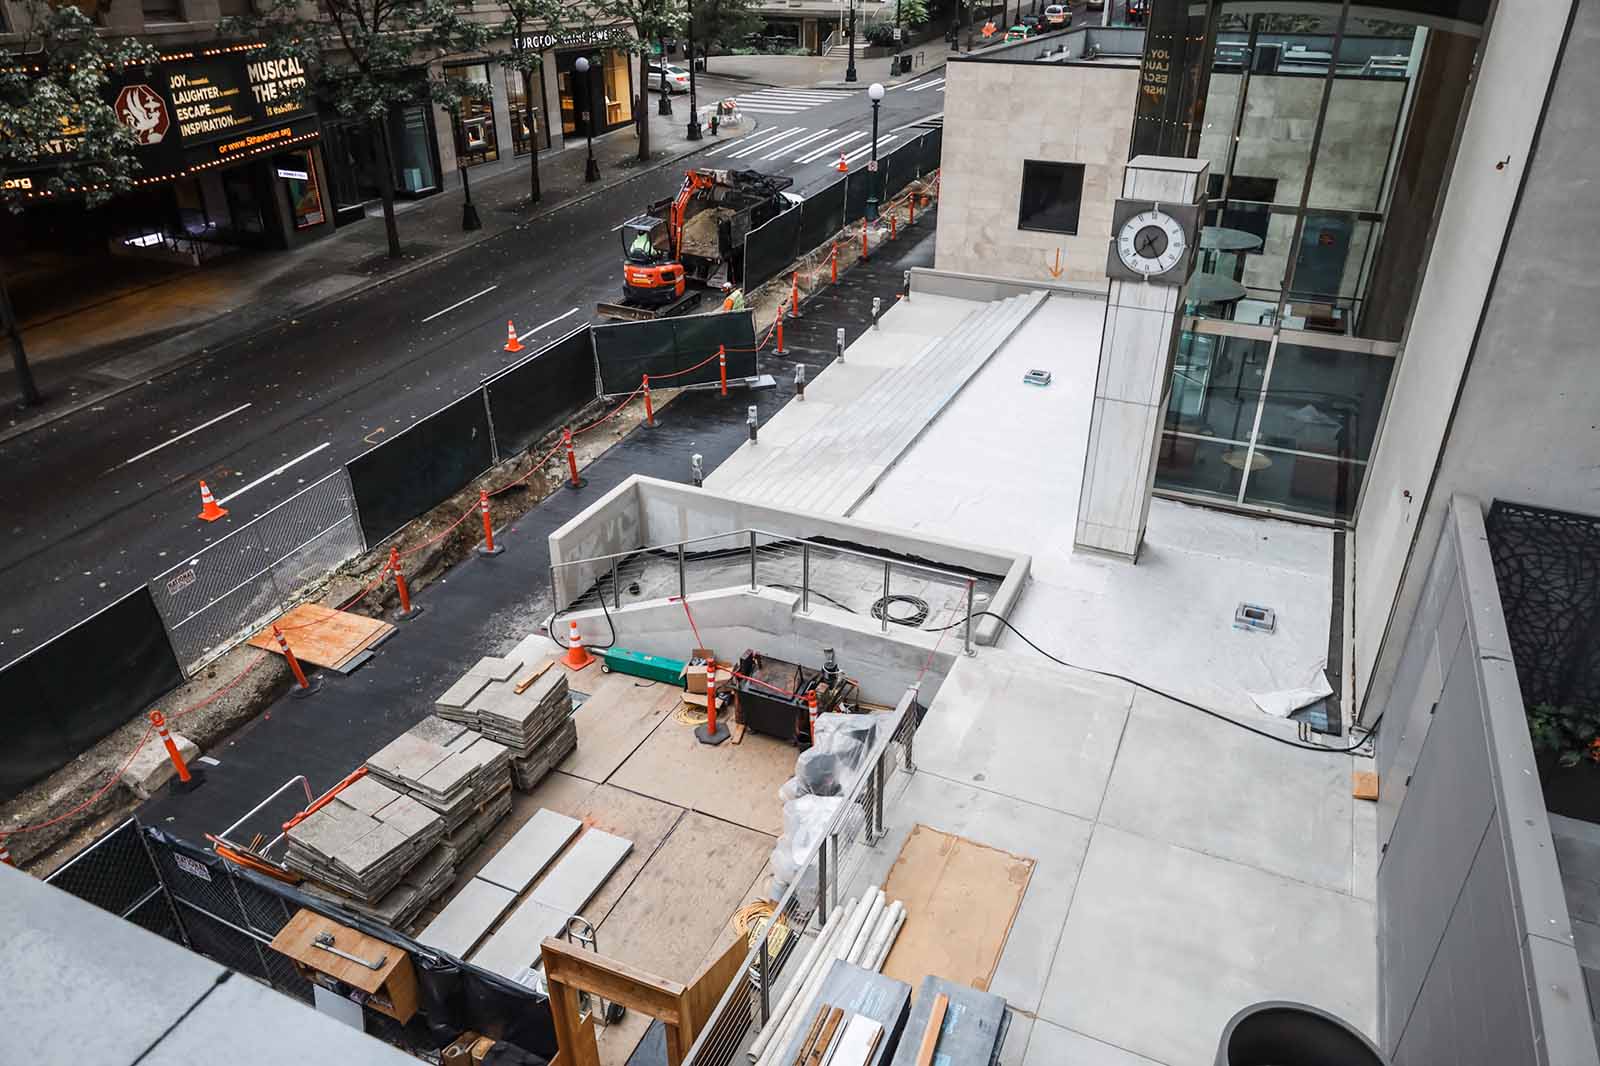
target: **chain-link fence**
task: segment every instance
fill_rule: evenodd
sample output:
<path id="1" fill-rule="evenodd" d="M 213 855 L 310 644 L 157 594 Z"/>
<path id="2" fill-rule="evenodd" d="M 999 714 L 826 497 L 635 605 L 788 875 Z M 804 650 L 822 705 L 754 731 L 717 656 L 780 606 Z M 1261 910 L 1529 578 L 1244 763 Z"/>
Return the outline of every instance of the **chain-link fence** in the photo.
<path id="1" fill-rule="evenodd" d="M 232 647 L 239 637 L 263 625 L 292 602 L 308 584 L 316 582 L 365 549 L 348 474 L 341 468 L 149 582 L 148 588 L 167 627 L 177 656 L 191 677 L 198 668 Z"/>
<path id="2" fill-rule="evenodd" d="M 130 818 L 103 836 L 47 877 L 45 881 L 57 888 L 177 943 L 186 944 L 181 927 L 137 822 Z"/>

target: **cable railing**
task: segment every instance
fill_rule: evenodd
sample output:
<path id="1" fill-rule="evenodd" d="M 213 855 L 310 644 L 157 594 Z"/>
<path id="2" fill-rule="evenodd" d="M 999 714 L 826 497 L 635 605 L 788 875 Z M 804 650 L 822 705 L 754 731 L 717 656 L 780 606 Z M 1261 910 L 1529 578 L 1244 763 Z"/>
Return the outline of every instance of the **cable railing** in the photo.
<path id="1" fill-rule="evenodd" d="M 886 832 L 884 814 L 890 789 L 907 785 L 916 769 L 912 754 L 919 715 L 917 686 L 908 688 L 892 712 L 882 715 L 868 758 L 820 837 L 807 854 L 768 918 L 751 926 L 752 945 L 737 978 L 732 981 L 684 1059 L 684 1066 L 730 1066 L 747 1040 L 769 1022 L 778 999 L 776 984 L 794 955 L 823 932 L 834 911 L 845 903 L 844 893 L 870 849 L 880 841 Z"/>
<path id="2" fill-rule="evenodd" d="M 885 633 L 892 624 L 915 629 L 939 630 L 961 624 L 965 653 L 972 654 L 977 595 L 992 594 L 999 582 L 992 578 L 903 560 L 889 555 L 752 528 L 551 564 L 551 587 L 558 614 L 593 609 L 620 610 L 632 603 L 672 597 L 683 599 L 695 592 L 744 587 L 754 591 L 763 587 L 798 593 L 800 613 L 809 615 L 817 604 L 874 618 Z M 576 572 L 569 585 L 574 594 L 562 605 L 562 572 Z"/>

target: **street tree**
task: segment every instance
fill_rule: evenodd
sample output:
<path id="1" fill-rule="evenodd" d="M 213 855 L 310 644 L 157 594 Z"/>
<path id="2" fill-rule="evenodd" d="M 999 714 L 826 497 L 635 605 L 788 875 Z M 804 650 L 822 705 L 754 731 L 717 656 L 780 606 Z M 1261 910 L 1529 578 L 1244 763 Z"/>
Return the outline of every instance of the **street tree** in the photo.
<path id="1" fill-rule="evenodd" d="M 633 110 L 638 133 L 638 160 L 647 161 L 651 155 L 650 140 L 649 110 L 644 105 L 648 99 L 650 42 L 667 37 L 675 37 L 687 18 L 687 0 L 596 0 L 589 7 L 592 19 L 600 25 L 623 23 L 634 31 L 635 39 L 627 46 L 637 55 L 639 68 L 637 83 L 640 88 L 638 104 Z M 585 92 L 590 94 L 592 108 L 592 88 L 586 85 Z"/>
<path id="2" fill-rule="evenodd" d="M 691 7 L 692 19 L 692 32 L 696 45 L 717 46 L 728 52 L 744 43 L 749 34 L 760 28 L 765 20 L 757 9 L 755 0 L 693 0 Z M 697 46 L 696 55 L 704 57 L 706 52 Z"/>
<path id="3" fill-rule="evenodd" d="M 107 89 L 125 71 L 158 61 L 156 51 L 132 38 L 100 35 L 92 18 L 77 6 L 32 0 L 22 9 L 14 55 L 0 55 L 0 197 L 13 212 L 21 212 L 30 193 L 48 193 L 51 197 L 82 196 L 92 207 L 129 188 L 138 175 L 137 141 L 131 129 L 120 121 Z M 19 326 L 0 270 L 0 323 L 9 341 L 24 407 L 42 400 L 28 364 Z"/>
<path id="4" fill-rule="evenodd" d="M 511 37 L 511 48 L 501 56 L 501 65 L 521 79 L 523 94 L 523 113 L 521 117 L 530 138 L 530 204 L 537 204 L 542 197 L 538 152 L 533 85 L 542 68 L 541 51 L 532 39 L 532 31 L 543 28 L 556 33 L 574 16 L 574 6 L 566 0 L 494 0 L 505 17 L 497 33 Z"/>
<path id="5" fill-rule="evenodd" d="M 927 0 L 896 0 L 896 24 L 906 26 L 917 26 L 926 23 L 929 18 L 929 8 Z"/>
<path id="6" fill-rule="evenodd" d="M 303 93 L 328 98 L 338 114 L 364 120 L 379 155 L 377 170 L 390 258 L 402 256 L 396 219 L 392 147 L 388 131 L 391 112 L 419 102 L 455 110 L 465 94 L 477 91 L 457 79 L 429 75 L 426 64 L 436 57 L 481 51 L 494 28 L 464 15 L 464 6 L 448 0 L 320 0 L 314 7 L 299 0 L 269 0 L 263 13 L 221 20 L 219 31 L 228 36 L 263 40 L 266 57 L 298 60 L 310 75 Z"/>

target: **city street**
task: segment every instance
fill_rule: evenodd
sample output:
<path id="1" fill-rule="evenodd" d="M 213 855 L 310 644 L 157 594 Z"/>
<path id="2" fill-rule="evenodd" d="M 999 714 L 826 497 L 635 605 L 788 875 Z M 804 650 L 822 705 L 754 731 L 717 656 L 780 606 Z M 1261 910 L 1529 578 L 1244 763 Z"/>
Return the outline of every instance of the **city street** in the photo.
<path id="1" fill-rule="evenodd" d="M 0 571 L 9 593 L 0 609 L 0 662 L 22 654 L 474 387 L 482 377 L 519 358 L 503 351 L 507 319 L 514 320 L 523 345 L 532 350 L 589 320 L 595 301 L 619 295 L 621 248 L 615 229 L 649 202 L 673 194 L 687 165 L 747 168 L 793 176 L 800 193 L 832 182 L 841 150 L 858 171 L 870 156 L 871 113 L 864 84 L 859 90 L 745 89 L 739 103 L 760 129 L 738 142 L 709 142 L 704 152 L 542 217 L 391 282 L 256 335 L 108 401 L 0 445 L 0 466 L 11 472 L 0 492 L 7 536 L 0 550 Z M 918 123 L 936 123 L 943 110 L 943 75 L 938 72 L 889 87 L 880 114 L 880 148 L 892 151 Z M 198 522 L 198 480 L 204 479 L 231 514 L 217 523 Z"/>

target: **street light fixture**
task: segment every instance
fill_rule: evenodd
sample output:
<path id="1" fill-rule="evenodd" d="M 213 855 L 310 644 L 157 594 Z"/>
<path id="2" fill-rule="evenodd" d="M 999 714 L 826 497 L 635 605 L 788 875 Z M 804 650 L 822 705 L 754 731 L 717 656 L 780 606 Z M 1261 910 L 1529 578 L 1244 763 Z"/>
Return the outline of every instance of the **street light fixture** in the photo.
<path id="1" fill-rule="evenodd" d="M 593 153 L 592 142 L 593 117 L 592 112 L 593 93 L 590 79 L 591 61 L 586 57 L 580 55 L 575 62 L 575 69 L 582 82 L 583 100 L 583 113 L 587 144 L 587 157 L 585 173 L 585 181 L 591 183 L 600 180 L 600 171 Z"/>
<path id="2" fill-rule="evenodd" d="M 658 114 L 662 116 L 671 116 L 673 112 L 670 88 L 667 79 L 667 53 L 664 35 L 658 37 L 661 75 L 660 96 L 658 102 Z"/>
<path id="3" fill-rule="evenodd" d="M 871 156 L 868 166 L 869 176 L 869 188 L 866 206 L 867 219 L 875 221 L 878 217 L 878 207 L 881 198 L 882 176 L 880 171 L 877 151 L 878 145 L 879 113 L 881 102 L 885 94 L 884 86 L 880 83 L 875 82 L 868 88 L 868 95 L 871 101 L 872 107 Z"/>
<path id="4" fill-rule="evenodd" d="M 848 35 L 849 35 L 847 68 L 844 80 L 848 83 L 858 81 L 855 60 L 855 39 L 856 35 L 855 22 L 855 0 L 848 0 L 849 8 Z"/>

